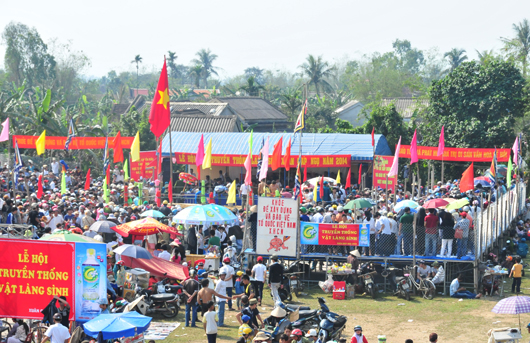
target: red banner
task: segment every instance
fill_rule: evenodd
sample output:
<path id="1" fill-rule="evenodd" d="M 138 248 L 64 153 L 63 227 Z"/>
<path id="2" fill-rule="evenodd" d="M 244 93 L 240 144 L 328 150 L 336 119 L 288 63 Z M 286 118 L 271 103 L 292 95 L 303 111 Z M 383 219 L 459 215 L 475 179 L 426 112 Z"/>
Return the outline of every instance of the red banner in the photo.
<path id="1" fill-rule="evenodd" d="M 90 149 L 104 149 L 106 137 L 74 137 L 69 145 L 69 150 Z M 39 136 L 12 135 L 13 148 L 16 140 L 20 149 L 36 149 L 35 143 Z M 55 150 L 63 150 L 64 148 L 67 137 L 61 137 L 47 136 L 45 146 L 46 149 Z M 134 137 L 121 137 L 121 142 L 122 148 L 129 149 L 132 144 Z M 109 149 L 114 147 L 113 141 L 115 137 L 108 137 Z"/>
<path id="2" fill-rule="evenodd" d="M 134 162 L 131 161 L 131 173 L 130 177 L 136 181 L 138 181 L 141 175 L 142 168 L 145 163 L 145 173 L 144 178 L 152 178 L 155 173 L 157 165 L 156 151 L 140 151 L 140 161 Z"/>
<path id="3" fill-rule="evenodd" d="M 373 173 L 374 185 L 376 188 L 379 187 L 383 189 L 387 189 L 387 176 L 389 172 L 393 162 L 394 156 L 385 156 L 375 155 L 374 168 Z M 388 191 L 393 193 L 394 188 L 397 183 L 397 176 L 388 179 Z"/>
<path id="4" fill-rule="evenodd" d="M 73 272 L 75 245 L 71 242 L 46 242 L 30 240 L 0 239 L 0 259 L 2 263 L 0 269 L 0 317 L 35 319 L 43 319 L 40 311 L 46 307 L 52 299 L 54 295 L 65 296 L 71 307 L 69 320 L 74 320 L 74 296 L 75 276 Z"/>
<path id="5" fill-rule="evenodd" d="M 320 223 L 318 232 L 319 236 L 318 241 L 319 245 L 332 245 L 355 246 L 359 246 L 359 224 L 326 224 Z"/>
<path id="6" fill-rule="evenodd" d="M 302 167 L 309 167 L 313 168 L 324 167 L 350 167 L 351 155 L 345 155 L 324 156 L 318 155 L 302 155 Z M 221 166 L 243 166 L 245 160 L 248 155 L 218 155 L 212 154 L 212 165 Z M 176 159 L 178 164 L 188 164 L 195 165 L 195 153 L 175 153 Z M 289 163 L 289 165 L 296 167 L 298 156 L 291 156 Z M 252 166 L 257 166 L 259 155 L 253 155 L 252 162 Z M 269 166 L 272 165 L 272 156 L 269 156 Z"/>
<path id="7" fill-rule="evenodd" d="M 495 149 L 471 148 L 448 148 L 444 148 L 443 161 L 458 161 L 471 163 L 472 162 L 490 162 L 492 161 Z M 417 149 L 418 159 L 435 160 L 442 160 L 442 156 L 437 156 L 438 148 L 434 147 L 418 146 Z M 497 162 L 508 162 L 510 154 L 510 149 L 497 149 Z M 410 149 L 410 145 L 401 145 L 399 156 L 401 158 L 411 158 Z"/>

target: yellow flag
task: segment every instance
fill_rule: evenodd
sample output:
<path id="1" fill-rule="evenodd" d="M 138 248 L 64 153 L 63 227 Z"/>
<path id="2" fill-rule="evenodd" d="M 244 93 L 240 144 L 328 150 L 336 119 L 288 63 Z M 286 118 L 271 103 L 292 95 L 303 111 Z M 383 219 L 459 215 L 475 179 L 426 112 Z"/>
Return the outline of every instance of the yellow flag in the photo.
<path id="1" fill-rule="evenodd" d="M 202 169 L 210 168 L 211 170 L 212 166 L 211 162 L 212 156 L 212 140 L 211 137 L 205 149 L 205 153 L 202 165 Z"/>
<path id="2" fill-rule="evenodd" d="M 37 155 L 40 155 L 44 153 L 45 151 L 45 150 L 46 131 L 45 129 L 36 141 L 36 145 Z"/>
<path id="3" fill-rule="evenodd" d="M 135 162 L 140 160 L 140 142 L 139 131 L 138 131 L 135 137 L 131 146 L 131 159 L 134 163 Z"/>
<path id="4" fill-rule="evenodd" d="M 313 200 L 316 204 L 317 200 L 317 185 L 315 185 L 313 191 Z"/>
<path id="5" fill-rule="evenodd" d="M 235 204 L 236 202 L 236 181 L 234 180 L 229 189 L 228 196 L 228 198 L 226 202 L 228 204 Z"/>
<path id="6" fill-rule="evenodd" d="M 336 184 L 337 184 L 341 183 L 340 172 L 340 171 L 339 169 L 336 180 Z"/>

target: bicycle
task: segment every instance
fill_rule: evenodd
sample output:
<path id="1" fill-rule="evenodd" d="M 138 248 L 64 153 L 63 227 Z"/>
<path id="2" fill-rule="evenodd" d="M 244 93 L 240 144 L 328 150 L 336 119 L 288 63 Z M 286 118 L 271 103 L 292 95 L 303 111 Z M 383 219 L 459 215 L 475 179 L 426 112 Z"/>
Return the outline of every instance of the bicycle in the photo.
<path id="1" fill-rule="evenodd" d="M 430 280 L 426 278 L 421 278 L 418 284 L 413 275 L 413 271 L 417 266 L 412 267 L 404 267 L 404 276 L 408 279 L 408 283 L 410 287 L 414 286 L 418 291 L 422 293 L 423 298 L 430 300 L 434 299 L 435 291 L 435 287 L 434 283 Z"/>

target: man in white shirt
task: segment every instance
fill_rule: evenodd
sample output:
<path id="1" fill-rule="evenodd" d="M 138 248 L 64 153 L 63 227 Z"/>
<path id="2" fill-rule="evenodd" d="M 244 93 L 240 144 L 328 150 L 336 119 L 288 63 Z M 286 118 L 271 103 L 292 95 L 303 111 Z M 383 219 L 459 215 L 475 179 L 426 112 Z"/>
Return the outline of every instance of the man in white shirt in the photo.
<path id="1" fill-rule="evenodd" d="M 379 236 L 376 252 L 377 255 L 389 256 L 390 252 L 394 252 L 394 246 L 391 245 L 391 228 L 390 223 L 387 217 L 383 216 L 378 212 L 373 216 L 376 220 L 376 224 L 375 224 L 377 232 Z"/>
<path id="2" fill-rule="evenodd" d="M 257 260 L 257 264 L 254 265 L 252 269 L 252 276 L 254 277 L 256 286 L 255 288 L 256 294 L 257 292 L 256 297 L 257 298 L 259 302 L 259 306 L 261 306 L 262 297 L 263 293 L 263 288 L 265 280 L 267 268 L 263 263 L 263 258 L 262 256 L 258 256 Z"/>
<path id="3" fill-rule="evenodd" d="M 56 313 L 53 317 L 55 324 L 49 327 L 46 331 L 43 339 L 40 343 L 44 343 L 49 340 L 53 343 L 67 343 L 69 338 L 70 338 L 70 334 L 67 328 L 61 324 L 62 317 L 60 313 Z"/>
<path id="4" fill-rule="evenodd" d="M 432 267 L 431 271 L 434 276 L 432 280 L 431 281 L 435 284 L 443 283 L 445 275 L 443 266 L 442 266 L 436 261 L 432 263 Z"/>
<path id="5" fill-rule="evenodd" d="M 226 326 L 224 324 L 225 307 L 226 303 L 226 299 L 216 296 L 216 300 L 218 305 L 218 322 L 217 326 L 220 327 Z M 215 287 L 215 292 L 223 296 L 227 296 L 226 289 L 226 282 L 224 281 L 226 276 L 226 272 L 221 269 L 219 271 L 219 279 L 220 279 L 217 283 Z"/>
<path id="6" fill-rule="evenodd" d="M 417 270 L 419 278 L 426 278 L 432 275 L 432 269 L 430 266 L 426 265 L 425 261 L 421 260 L 420 262 L 419 260 L 419 266 Z"/>
<path id="7" fill-rule="evenodd" d="M 247 200 L 249 191 L 250 189 L 250 185 L 242 184 L 240 187 L 241 205 L 243 209 L 246 205 Z"/>
<path id="8" fill-rule="evenodd" d="M 317 208 L 317 213 L 313 216 L 312 221 L 312 222 L 317 223 L 322 223 L 323 221 L 323 216 L 322 214 L 324 211 L 321 207 Z"/>
<path id="9" fill-rule="evenodd" d="M 223 259 L 223 265 L 219 270 L 220 275 L 224 272 L 225 276 L 224 280 L 226 289 L 226 294 L 228 297 L 232 297 L 232 291 L 234 286 L 233 283 L 233 278 L 235 274 L 235 270 L 234 269 L 230 264 L 231 260 L 228 256 Z M 232 302 L 230 299 L 228 302 L 228 307 L 231 312 L 232 310 Z"/>
<path id="10" fill-rule="evenodd" d="M 64 219 L 62 215 L 60 214 L 59 213 L 57 208 L 53 206 L 52 211 L 51 219 L 48 221 L 47 226 L 51 228 L 53 234 L 56 229 L 57 229 L 57 224 L 62 223 L 64 223 Z"/>
<path id="11" fill-rule="evenodd" d="M 58 175 L 59 173 L 60 167 L 60 163 L 56 161 L 56 158 L 53 158 L 52 161 L 51 165 L 53 174 Z"/>
<path id="12" fill-rule="evenodd" d="M 159 253 L 158 257 L 168 261 L 170 261 L 171 255 L 167 250 L 168 250 L 168 246 L 169 245 L 165 244 L 160 248 L 162 248 L 162 252 Z"/>

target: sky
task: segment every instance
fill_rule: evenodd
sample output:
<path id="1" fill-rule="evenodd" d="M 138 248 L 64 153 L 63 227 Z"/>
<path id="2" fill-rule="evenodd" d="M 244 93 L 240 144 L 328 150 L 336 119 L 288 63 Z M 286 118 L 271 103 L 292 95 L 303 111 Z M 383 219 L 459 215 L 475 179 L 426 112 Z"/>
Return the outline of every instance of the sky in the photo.
<path id="1" fill-rule="evenodd" d="M 151 71 L 162 68 L 164 54 L 169 50 L 176 52 L 179 64 L 189 65 L 196 52 L 204 48 L 218 55 L 215 65 L 221 68 L 220 77 L 225 78 L 242 74 L 247 67 L 259 67 L 264 69 L 297 71 L 308 54 L 321 55 L 330 62 L 358 58 L 364 54 L 391 51 L 394 39 L 408 39 L 414 47 L 424 50 L 436 47 L 443 53 L 453 48 L 465 48 L 470 59 L 476 58 L 476 50 L 501 49 L 500 37 L 513 37 L 512 25 L 530 17 L 530 1 L 515 0 L 504 2 L 490 0 L 402 1 L 289 0 L 247 1 L 232 0 L 222 1 L 135 1 L 101 1 L 27 0 L 2 2 L 0 14 L 0 27 L 1 31 L 10 21 L 20 22 L 36 28 L 46 43 L 55 38 L 62 42 L 71 41 L 73 49 L 82 51 L 90 58 L 91 66 L 85 72 L 86 76 L 99 77 L 105 75 L 111 70 L 122 71 L 136 71 L 131 62 L 138 53 L 143 58 L 142 69 Z M 4 65 L 5 45 L 0 45 L 0 66 Z"/>

